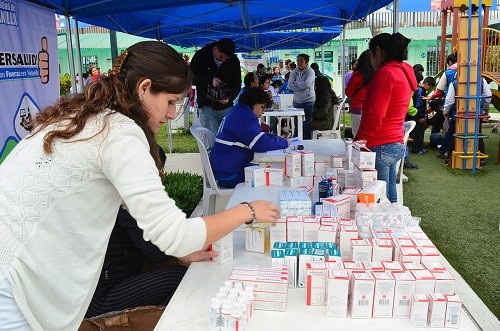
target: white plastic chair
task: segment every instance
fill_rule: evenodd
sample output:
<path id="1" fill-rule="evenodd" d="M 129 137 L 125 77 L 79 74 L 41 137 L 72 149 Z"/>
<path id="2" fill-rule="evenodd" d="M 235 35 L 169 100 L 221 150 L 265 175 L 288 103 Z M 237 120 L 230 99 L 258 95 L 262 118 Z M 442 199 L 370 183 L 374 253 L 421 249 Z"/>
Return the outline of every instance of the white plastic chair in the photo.
<path id="1" fill-rule="evenodd" d="M 406 121 L 403 126 L 404 128 L 404 143 L 405 153 L 400 161 L 398 161 L 398 168 L 396 185 L 397 189 L 398 199 L 398 203 L 402 205 L 403 203 L 403 181 L 407 180 L 406 175 L 405 177 L 403 173 L 404 165 L 404 161 L 406 154 L 406 148 L 410 133 L 414 129 L 416 125 L 416 121 Z"/>
<path id="2" fill-rule="evenodd" d="M 314 139 L 329 138 L 336 139 L 340 139 L 341 137 L 341 133 L 339 124 L 340 122 L 340 116 L 346 104 L 347 98 L 344 98 L 340 104 L 334 106 L 334 113 L 333 111 L 334 120 L 332 129 L 328 130 L 314 130 L 312 134 L 312 138 Z"/>
<path id="3" fill-rule="evenodd" d="M 215 209 L 216 197 L 219 195 L 227 196 L 232 194 L 234 189 L 220 188 L 217 183 L 212 170 L 208 155 L 215 141 L 215 136 L 213 132 L 208 129 L 201 126 L 191 126 L 190 131 L 195 138 L 197 142 L 202 163 L 203 171 L 203 215 L 210 215 L 215 213 Z"/>

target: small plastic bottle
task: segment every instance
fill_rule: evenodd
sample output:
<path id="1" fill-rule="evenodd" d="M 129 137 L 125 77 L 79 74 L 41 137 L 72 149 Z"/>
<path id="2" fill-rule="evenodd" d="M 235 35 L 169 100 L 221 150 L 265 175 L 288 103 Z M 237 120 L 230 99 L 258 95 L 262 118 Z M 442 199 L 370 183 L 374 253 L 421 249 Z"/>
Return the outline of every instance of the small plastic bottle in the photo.
<path id="1" fill-rule="evenodd" d="M 239 292 L 243 291 L 243 283 L 239 282 L 235 282 L 237 283 L 234 283 L 234 289 L 238 290 Z"/>
<path id="2" fill-rule="evenodd" d="M 209 310 L 209 330 L 212 331 L 220 331 L 221 329 L 221 306 L 222 302 L 218 299 L 216 298 L 212 298 L 211 303 Z"/>
<path id="3" fill-rule="evenodd" d="M 246 330 L 248 321 L 248 315 L 249 311 L 248 310 L 248 306 L 245 292 L 242 292 L 238 298 L 238 303 L 240 304 L 242 311 L 243 315 L 241 323 L 241 330 Z"/>
<path id="4" fill-rule="evenodd" d="M 233 301 L 228 298 L 224 300 L 224 301 L 221 308 L 221 324 L 220 322 L 221 327 L 220 331 L 233 331 L 231 321 L 232 323 L 231 314 L 232 309 L 233 305 Z"/>
<path id="5" fill-rule="evenodd" d="M 216 298 L 220 300 L 221 300 L 221 303 L 226 297 L 227 299 L 227 292 L 223 291 L 219 291 L 216 295 Z"/>
<path id="6" fill-rule="evenodd" d="M 251 318 L 253 315 L 253 306 L 254 298 L 253 289 L 250 287 L 245 287 L 245 294 L 249 311 L 249 317 Z"/>
<path id="7" fill-rule="evenodd" d="M 233 292 L 230 292 L 227 296 L 227 298 L 231 299 L 234 302 L 236 302 L 238 298 L 238 294 Z"/>
<path id="8" fill-rule="evenodd" d="M 242 310 L 239 304 L 234 302 L 231 311 L 231 321 L 232 331 L 240 331 L 244 330 L 242 327 L 242 323 L 243 315 Z"/>
<path id="9" fill-rule="evenodd" d="M 226 289 L 229 291 L 230 290 L 233 288 L 233 282 L 229 280 L 226 280 L 224 284 Z"/>

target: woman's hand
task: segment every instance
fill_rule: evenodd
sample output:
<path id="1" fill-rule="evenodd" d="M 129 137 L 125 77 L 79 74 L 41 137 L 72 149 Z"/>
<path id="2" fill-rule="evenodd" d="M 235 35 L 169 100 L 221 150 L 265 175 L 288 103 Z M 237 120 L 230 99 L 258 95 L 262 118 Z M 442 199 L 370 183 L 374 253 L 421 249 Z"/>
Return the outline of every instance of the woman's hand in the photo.
<path id="1" fill-rule="evenodd" d="M 189 266 L 189 264 L 193 262 L 197 262 L 210 259 L 219 255 L 219 252 L 215 251 L 200 250 L 195 252 L 194 252 L 186 256 L 179 258 L 180 264 L 187 266 Z"/>
<path id="2" fill-rule="evenodd" d="M 275 223 L 280 216 L 278 207 L 274 204 L 269 201 L 265 200 L 257 200 L 249 203 L 253 209 L 255 213 L 255 217 L 257 222 L 264 223 Z"/>

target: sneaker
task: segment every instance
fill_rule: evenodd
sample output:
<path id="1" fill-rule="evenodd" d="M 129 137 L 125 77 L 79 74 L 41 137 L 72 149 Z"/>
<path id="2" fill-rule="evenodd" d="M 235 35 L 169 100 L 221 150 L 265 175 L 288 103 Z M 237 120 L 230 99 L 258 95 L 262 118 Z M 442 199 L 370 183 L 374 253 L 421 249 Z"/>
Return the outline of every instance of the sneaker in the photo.
<path id="1" fill-rule="evenodd" d="M 414 154 L 417 154 L 422 155 L 427 153 L 428 151 L 424 149 L 423 149 L 419 150 L 419 151 Z"/>
<path id="2" fill-rule="evenodd" d="M 486 163 L 484 159 L 481 159 L 480 162 L 480 166 L 482 167 L 486 165 Z"/>
<path id="3" fill-rule="evenodd" d="M 419 168 L 417 164 L 412 163 L 408 161 L 404 162 L 404 169 L 417 169 Z"/>
<path id="4" fill-rule="evenodd" d="M 446 159 L 446 155 L 444 154 L 437 154 L 436 157 L 440 159 Z"/>

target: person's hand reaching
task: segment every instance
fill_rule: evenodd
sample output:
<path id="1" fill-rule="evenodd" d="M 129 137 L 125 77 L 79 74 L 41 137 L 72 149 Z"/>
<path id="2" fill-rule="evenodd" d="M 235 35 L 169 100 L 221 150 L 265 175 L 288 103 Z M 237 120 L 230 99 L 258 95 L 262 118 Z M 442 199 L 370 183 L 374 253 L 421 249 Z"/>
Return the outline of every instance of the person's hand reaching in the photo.
<path id="1" fill-rule="evenodd" d="M 180 264 L 187 266 L 188 266 L 193 262 L 197 262 L 210 259 L 219 255 L 219 252 L 215 251 L 200 250 L 195 252 L 194 252 L 186 256 L 179 258 Z"/>
<path id="2" fill-rule="evenodd" d="M 265 223 L 275 223 L 280 216 L 278 207 L 274 204 L 269 201 L 265 200 L 257 200 L 255 201 L 249 202 L 255 213 L 256 222 Z"/>

